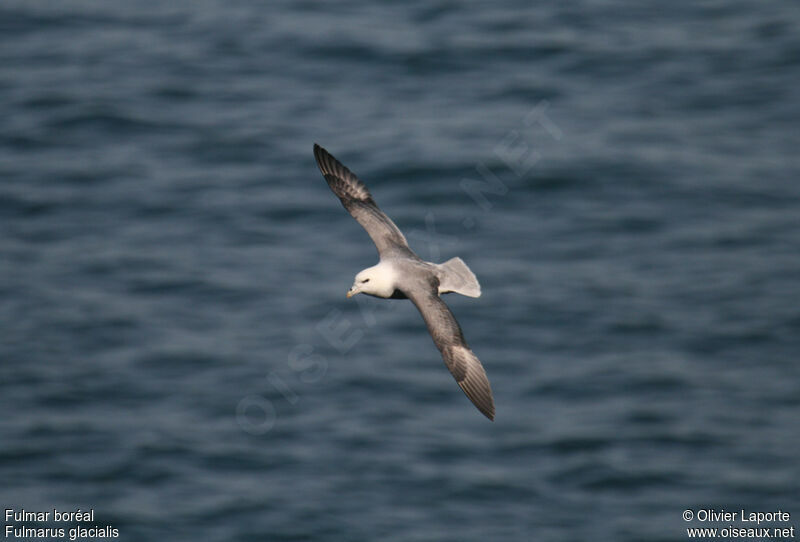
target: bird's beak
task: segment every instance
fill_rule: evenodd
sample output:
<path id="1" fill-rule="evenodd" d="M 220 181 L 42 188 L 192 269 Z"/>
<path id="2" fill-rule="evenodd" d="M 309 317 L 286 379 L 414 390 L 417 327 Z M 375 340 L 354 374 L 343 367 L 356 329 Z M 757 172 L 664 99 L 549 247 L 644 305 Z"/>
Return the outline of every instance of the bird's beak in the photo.
<path id="1" fill-rule="evenodd" d="M 356 287 L 351 287 L 351 289 L 347 292 L 346 297 L 349 298 L 357 294 L 359 292 L 354 288 Z"/>

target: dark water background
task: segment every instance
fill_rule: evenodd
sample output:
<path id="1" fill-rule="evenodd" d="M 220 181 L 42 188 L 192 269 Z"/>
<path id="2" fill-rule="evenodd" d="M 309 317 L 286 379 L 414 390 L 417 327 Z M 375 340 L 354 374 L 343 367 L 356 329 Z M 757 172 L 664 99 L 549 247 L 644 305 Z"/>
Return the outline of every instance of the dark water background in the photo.
<path id="1" fill-rule="evenodd" d="M 434 2 L 66 1 L 3 0 L 0 4 L 0 364 L 0 506 L 32 510 L 94 508 L 98 525 L 114 524 L 123 540 L 646 541 L 686 539 L 683 509 L 786 510 L 800 530 L 800 129 L 800 10 L 792 1 L 556 2 Z M 426 260 L 463 256 L 482 281 L 481 299 L 447 298 L 494 384 L 498 418 L 491 424 L 469 404 L 449 375 L 411 303 L 344 299 L 355 272 L 375 263 L 374 247 L 325 186 L 310 152 L 316 140 L 358 173 Z M 463 190 L 462 179 L 482 180 L 477 167 L 497 177 L 481 191 Z"/>

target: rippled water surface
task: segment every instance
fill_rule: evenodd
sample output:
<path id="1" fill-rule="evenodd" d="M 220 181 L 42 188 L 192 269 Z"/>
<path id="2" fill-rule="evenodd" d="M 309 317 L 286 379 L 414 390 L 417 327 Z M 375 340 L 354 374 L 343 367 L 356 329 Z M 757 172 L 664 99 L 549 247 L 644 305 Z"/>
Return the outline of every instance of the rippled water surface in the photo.
<path id="1" fill-rule="evenodd" d="M 800 530 L 800 302 L 800 105 L 800 13 L 793 2 L 513 2 L 497 5 L 474 2 L 136 2 L 4 0 L 0 5 L 0 319 L 0 504 L 13 510 L 94 509 L 97 526 L 113 524 L 123 540 L 637 541 L 686 539 L 684 509 L 787 510 Z M 482 281 L 482 298 L 446 297 L 493 382 L 497 421 L 486 421 L 459 391 L 410 302 L 344 298 L 356 272 L 375 263 L 374 246 L 329 191 L 313 160 L 312 144 L 318 141 L 358 174 L 423 258 L 438 261 L 461 255 Z"/>

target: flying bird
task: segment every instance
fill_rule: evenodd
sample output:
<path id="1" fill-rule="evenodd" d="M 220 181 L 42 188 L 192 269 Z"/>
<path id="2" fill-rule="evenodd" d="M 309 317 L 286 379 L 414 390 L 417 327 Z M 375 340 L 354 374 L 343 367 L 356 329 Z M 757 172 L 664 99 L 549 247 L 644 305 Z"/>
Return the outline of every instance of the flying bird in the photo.
<path id="1" fill-rule="evenodd" d="M 456 257 L 441 264 L 424 261 L 411 250 L 404 235 L 391 219 L 378 207 L 364 183 L 354 174 L 323 148 L 314 143 L 314 154 L 318 165 L 329 186 L 345 208 L 367 232 L 378 250 L 379 263 L 359 272 L 347 294 L 348 298 L 360 293 L 382 298 L 409 299 L 421 313 L 431 336 L 447 367 L 467 397 L 490 420 L 494 420 L 495 410 L 491 387 L 483 366 L 466 342 L 458 322 L 440 295 L 452 292 L 475 298 L 481 296 L 481 288 L 474 274 L 460 258 Z"/>

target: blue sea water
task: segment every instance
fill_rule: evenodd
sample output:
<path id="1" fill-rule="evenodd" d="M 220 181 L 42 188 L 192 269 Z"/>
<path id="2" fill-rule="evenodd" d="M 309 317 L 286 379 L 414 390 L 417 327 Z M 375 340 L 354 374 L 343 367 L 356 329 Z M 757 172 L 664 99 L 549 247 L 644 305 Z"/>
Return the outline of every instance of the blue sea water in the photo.
<path id="1" fill-rule="evenodd" d="M 791 1 L 557 2 L 340 2 L 5 0 L 0 5 L 0 504 L 5 510 L 95 510 L 94 526 L 117 527 L 120 540 L 649 541 L 687 539 L 686 527 L 747 527 L 743 522 L 684 521 L 683 510 L 788 511 L 792 520 L 768 526 L 800 527 L 800 130 L 800 9 Z M 459 391 L 410 302 L 344 298 L 356 272 L 376 262 L 374 247 L 328 189 L 313 160 L 312 143 L 322 144 L 361 177 L 422 258 L 439 261 L 461 255 L 481 280 L 482 298 L 446 297 L 493 383 L 497 421 L 486 421 Z"/>

